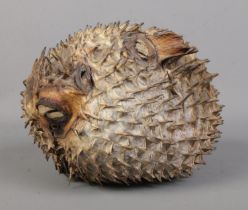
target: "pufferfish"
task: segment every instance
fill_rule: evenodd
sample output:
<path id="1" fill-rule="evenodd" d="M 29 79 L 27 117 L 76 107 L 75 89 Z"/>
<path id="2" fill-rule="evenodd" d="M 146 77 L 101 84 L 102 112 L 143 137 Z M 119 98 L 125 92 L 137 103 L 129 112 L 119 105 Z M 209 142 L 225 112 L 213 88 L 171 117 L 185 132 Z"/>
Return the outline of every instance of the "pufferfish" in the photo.
<path id="1" fill-rule="evenodd" d="M 191 175 L 193 169 L 199 164 L 204 163 L 203 156 L 210 153 L 221 133 L 217 127 L 224 122 L 220 115 L 223 106 L 218 103 L 218 91 L 212 86 L 211 82 L 218 74 L 208 72 L 206 66 L 207 60 L 202 60 L 196 57 L 197 48 L 191 46 L 179 35 L 171 31 L 155 27 L 144 29 L 142 24 L 132 24 L 119 22 L 106 25 L 99 24 L 95 27 L 88 27 L 75 33 L 49 50 L 44 49 L 38 59 L 34 62 L 31 75 L 24 82 L 26 89 L 21 93 L 23 97 L 22 102 L 23 114 L 34 140 L 43 151 L 47 159 L 52 158 L 58 171 L 73 179 L 96 183 L 117 183 L 126 184 L 144 182 L 159 182 Z"/>

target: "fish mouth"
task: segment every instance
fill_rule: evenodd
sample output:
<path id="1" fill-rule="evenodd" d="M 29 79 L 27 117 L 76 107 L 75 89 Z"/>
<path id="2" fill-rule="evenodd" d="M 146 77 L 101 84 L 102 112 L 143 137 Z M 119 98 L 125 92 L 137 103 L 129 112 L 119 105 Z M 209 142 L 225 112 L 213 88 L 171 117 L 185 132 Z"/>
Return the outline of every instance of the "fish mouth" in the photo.
<path id="1" fill-rule="evenodd" d="M 47 121 L 45 126 L 49 129 L 51 133 L 54 138 L 65 138 L 69 130 L 65 133 L 65 127 L 71 118 L 72 114 L 69 110 L 64 108 L 58 101 L 46 98 L 41 98 L 37 104 L 36 106 L 39 112 L 42 116 L 43 117 L 43 121 Z"/>

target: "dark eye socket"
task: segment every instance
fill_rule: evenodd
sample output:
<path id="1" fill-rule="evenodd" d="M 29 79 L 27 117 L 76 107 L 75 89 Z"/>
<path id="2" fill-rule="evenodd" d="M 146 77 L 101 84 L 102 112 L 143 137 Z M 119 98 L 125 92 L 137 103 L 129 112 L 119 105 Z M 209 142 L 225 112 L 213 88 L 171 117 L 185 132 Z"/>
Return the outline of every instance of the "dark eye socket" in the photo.
<path id="1" fill-rule="evenodd" d="M 84 74 L 85 76 L 86 70 L 85 69 L 81 69 L 79 70 L 80 74 L 80 77 L 83 78 Z"/>
<path id="2" fill-rule="evenodd" d="M 87 67 L 84 66 L 79 68 L 75 71 L 74 80 L 75 84 L 79 90 L 80 89 L 84 94 L 88 94 L 91 90 L 92 89 L 94 84 L 91 73 L 91 69 Z"/>

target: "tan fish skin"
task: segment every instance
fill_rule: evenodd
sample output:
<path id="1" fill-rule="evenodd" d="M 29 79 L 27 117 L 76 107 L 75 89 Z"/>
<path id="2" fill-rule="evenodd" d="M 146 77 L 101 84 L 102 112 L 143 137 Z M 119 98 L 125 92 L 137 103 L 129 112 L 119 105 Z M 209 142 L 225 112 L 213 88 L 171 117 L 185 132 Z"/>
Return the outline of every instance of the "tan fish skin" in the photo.
<path id="1" fill-rule="evenodd" d="M 90 27 L 75 33 L 46 53 L 44 49 L 41 55 L 33 64 L 32 73 L 24 82 L 26 90 L 22 92 L 22 106 L 26 123 L 34 137 L 34 141 L 43 150 L 47 159 L 51 156 L 55 163 L 56 169 L 67 176 L 85 181 L 99 183 L 123 183 L 127 184 L 145 181 L 156 182 L 189 175 L 194 167 L 199 164 L 204 163 L 203 156 L 213 150 L 216 139 L 220 137 L 220 132 L 217 128 L 223 121 L 220 115 L 222 107 L 218 102 L 218 92 L 211 83 L 212 79 L 218 75 L 207 71 L 206 64 L 209 60 L 201 60 L 196 57 L 197 49 L 191 46 L 180 36 L 171 31 L 157 28 L 143 29 L 141 24 L 118 23 L 103 25 L 99 24 L 95 27 Z"/>

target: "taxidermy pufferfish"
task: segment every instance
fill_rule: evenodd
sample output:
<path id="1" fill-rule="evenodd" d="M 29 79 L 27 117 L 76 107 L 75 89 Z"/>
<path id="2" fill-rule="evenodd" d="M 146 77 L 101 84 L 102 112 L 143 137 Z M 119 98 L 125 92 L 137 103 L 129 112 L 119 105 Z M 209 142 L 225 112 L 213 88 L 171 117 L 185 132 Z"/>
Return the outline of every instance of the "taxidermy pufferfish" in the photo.
<path id="1" fill-rule="evenodd" d="M 34 141 L 43 150 L 47 159 L 51 157 L 54 161 L 57 170 L 71 178 L 89 182 L 102 183 L 110 182 L 127 184 L 145 181 L 154 182 L 190 175 L 194 167 L 198 164 L 204 163 L 202 155 L 209 154 L 214 148 L 214 144 L 220 136 L 220 131 L 216 128 L 223 122 L 220 113 L 222 107 L 217 100 L 218 92 L 211 83 L 212 79 L 218 75 L 208 72 L 205 65 L 208 60 L 201 60 L 196 57 L 197 49 L 192 47 L 174 32 L 153 27 L 148 29 L 142 29 L 142 24 L 131 24 L 127 23 L 115 23 L 104 26 L 100 24 L 75 33 L 46 53 L 44 49 L 39 58 L 34 62 L 31 75 L 24 81 L 26 90 L 21 93 L 23 97 L 22 104 L 26 126 L 30 126 L 30 132 L 34 137 Z"/>

